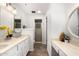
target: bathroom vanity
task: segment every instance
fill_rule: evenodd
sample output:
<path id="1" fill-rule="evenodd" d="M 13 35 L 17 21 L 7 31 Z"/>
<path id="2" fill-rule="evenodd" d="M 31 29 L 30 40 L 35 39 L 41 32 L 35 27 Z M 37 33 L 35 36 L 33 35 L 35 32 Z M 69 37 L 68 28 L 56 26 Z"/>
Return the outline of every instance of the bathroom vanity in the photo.
<path id="1" fill-rule="evenodd" d="M 55 50 L 55 51 L 58 53 L 54 55 L 59 56 L 57 55 L 61 56 L 79 56 L 79 52 L 77 51 L 79 51 L 79 47 L 70 43 L 67 43 L 59 41 L 58 37 L 57 39 L 52 40 L 52 46 Z M 53 55 L 53 52 L 52 53 Z"/>
<path id="2" fill-rule="evenodd" d="M 12 38 L 8 40 L 4 40 L 0 41 L 0 56 L 26 56 L 27 52 L 28 54 L 29 48 L 29 36 L 27 35 L 23 35 L 21 36 L 16 38 L 12 37 Z"/>

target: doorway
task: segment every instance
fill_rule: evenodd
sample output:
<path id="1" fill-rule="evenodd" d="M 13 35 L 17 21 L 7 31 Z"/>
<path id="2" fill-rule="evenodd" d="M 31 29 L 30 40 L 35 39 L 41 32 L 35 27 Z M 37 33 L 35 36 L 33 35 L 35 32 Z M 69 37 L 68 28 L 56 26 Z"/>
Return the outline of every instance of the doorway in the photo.
<path id="1" fill-rule="evenodd" d="M 42 27 L 41 22 L 42 24 L 42 19 L 35 19 L 35 43 L 42 43 Z"/>
<path id="2" fill-rule="evenodd" d="M 42 31 L 43 26 L 42 28 L 42 21 L 43 23 L 42 19 L 35 19 L 34 23 L 35 21 L 35 40 L 34 47 L 34 51 L 29 51 L 27 55 L 28 56 L 48 56 L 48 53 L 46 44 L 43 44 L 42 42 L 43 38 L 42 40 L 42 35 L 43 29 Z M 46 41 L 47 41 L 47 40 L 46 39 Z"/>

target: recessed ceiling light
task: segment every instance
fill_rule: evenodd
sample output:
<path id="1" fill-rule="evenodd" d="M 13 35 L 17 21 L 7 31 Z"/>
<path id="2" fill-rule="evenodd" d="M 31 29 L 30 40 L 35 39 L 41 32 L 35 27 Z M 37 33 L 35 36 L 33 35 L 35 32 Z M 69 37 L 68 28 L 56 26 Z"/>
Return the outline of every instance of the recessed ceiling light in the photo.
<path id="1" fill-rule="evenodd" d="M 37 13 L 41 13 L 40 9 L 39 11 L 38 9 Z"/>

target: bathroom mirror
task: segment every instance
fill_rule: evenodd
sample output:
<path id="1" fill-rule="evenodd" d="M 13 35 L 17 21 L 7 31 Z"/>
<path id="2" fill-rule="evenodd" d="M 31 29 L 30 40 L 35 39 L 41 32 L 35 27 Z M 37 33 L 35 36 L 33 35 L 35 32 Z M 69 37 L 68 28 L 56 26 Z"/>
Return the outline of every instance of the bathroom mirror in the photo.
<path id="1" fill-rule="evenodd" d="M 67 27 L 70 34 L 72 34 L 74 37 L 79 38 L 79 6 L 76 6 L 76 7 L 72 9 L 68 17 Z"/>

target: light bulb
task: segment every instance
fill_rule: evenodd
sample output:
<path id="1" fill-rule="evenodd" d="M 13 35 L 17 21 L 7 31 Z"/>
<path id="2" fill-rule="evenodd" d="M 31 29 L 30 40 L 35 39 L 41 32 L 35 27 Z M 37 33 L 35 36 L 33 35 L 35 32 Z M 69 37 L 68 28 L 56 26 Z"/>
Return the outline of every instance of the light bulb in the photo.
<path id="1" fill-rule="evenodd" d="M 39 10 L 36 12 L 41 13 L 41 11 Z"/>

